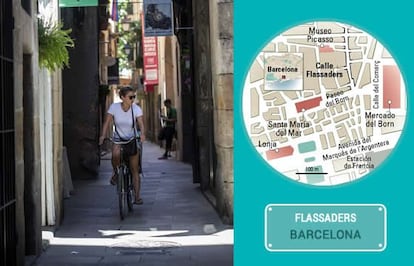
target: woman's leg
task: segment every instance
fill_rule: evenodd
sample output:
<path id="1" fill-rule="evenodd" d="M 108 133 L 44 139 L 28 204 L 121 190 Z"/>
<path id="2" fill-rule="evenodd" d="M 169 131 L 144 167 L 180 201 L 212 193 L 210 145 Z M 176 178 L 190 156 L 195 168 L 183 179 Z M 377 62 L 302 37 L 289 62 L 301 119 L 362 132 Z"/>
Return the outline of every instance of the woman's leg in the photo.
<path id="1" fill-rule="evenodd" d="M 120 145 L 114 144 L 112 146 L 112 161 L 113 173 L 110 182 L 113 186 L 114 185 L 116 184 L 116 180 L 115 176 L 116 172 L 116 168 L 120 165 Z"/>
<path id="2" fill-rule="evenodd" d="M 113 144 L 112 147 L 112 163 L 113 169 L 117 169 L 115 168 L 120 165 L 120 145 L 117 144 Z"/>
<path id="3" fill-rule="evenodd" d="M 139 202 L 141 200 L 140 197 L 140 183 L 139 168 L 138 163 L 139 165 L 139 150 L 136 155 L 130 156 L 129 162 L 129 166 L 132 174 L 133 180 L 134 189 L 135 193 L 135 202 Z"/>

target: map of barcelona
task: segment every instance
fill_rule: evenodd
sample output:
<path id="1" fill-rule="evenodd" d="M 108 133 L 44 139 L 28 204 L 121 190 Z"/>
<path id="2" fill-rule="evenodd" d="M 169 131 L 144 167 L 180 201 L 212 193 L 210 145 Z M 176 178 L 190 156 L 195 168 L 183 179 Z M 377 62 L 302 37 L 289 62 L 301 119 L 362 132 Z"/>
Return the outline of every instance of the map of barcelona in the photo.
<path id="1" fill-rule="evenodd" d="M 322 21 L 303 24 L 292 28 L 282 33 L 267 44 L 254 60 L 246 77 L 243 92 L 243 116 L 248 135 L 253 145 L 262 158 L 274 169 L 285 176 L 298 182 L 318 186 L 331 186 L 350 182 L 365 176 L 379 166 L 391 153 L 396 145 L 404 127 L 407 106 L 404 80 L 397 63 L 385 47 L 369 34 L 355 27 L 337 22 Z"/>

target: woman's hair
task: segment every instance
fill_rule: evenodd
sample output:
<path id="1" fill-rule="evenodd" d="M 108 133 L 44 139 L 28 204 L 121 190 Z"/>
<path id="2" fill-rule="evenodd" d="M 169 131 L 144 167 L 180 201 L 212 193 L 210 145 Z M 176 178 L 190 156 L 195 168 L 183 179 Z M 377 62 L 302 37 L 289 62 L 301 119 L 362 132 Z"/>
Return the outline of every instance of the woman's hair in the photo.
<path id="1" fill-rule="evenodd" d="M 129 86 L 123 86 L 125 87 L 121 87 L 119 91 L 119 96 L 124 97 L 130 92 L 134 92 L 134 89 Z"/>

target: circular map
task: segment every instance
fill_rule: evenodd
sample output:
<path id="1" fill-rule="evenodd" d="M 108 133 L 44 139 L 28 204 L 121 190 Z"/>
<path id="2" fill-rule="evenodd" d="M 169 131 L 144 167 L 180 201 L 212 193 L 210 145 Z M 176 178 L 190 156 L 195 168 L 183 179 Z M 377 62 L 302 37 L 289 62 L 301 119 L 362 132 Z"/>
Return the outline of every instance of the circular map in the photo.
<path id="1" fill-rule="evenodd" d="M 245 81 L 243 93 L 243 116 L 248 135 L 259 154 L 271 167 L 285 176 L 298 182 L 318 186 L 331 186 L 351 182 L 364 176 L 378 167 L 391 152 L 397 143 L 404 126 L 407 106 L 404 80 L 395 61 L 383 45 L 366 32 L 352 26 L 341 23 L 324 21 L 308 23 L 291 28 L 275 38 L 259 53 L 251 66 Z"/>

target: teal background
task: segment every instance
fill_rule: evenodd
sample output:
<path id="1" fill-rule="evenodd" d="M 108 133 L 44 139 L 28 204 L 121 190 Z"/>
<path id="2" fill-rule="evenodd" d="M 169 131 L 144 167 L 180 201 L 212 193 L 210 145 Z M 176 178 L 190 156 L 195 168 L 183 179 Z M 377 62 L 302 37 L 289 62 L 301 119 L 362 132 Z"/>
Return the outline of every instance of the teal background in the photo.
<path id="1" fill-rule="evenodd" d="M 413 160 L 412 150 L 414 146 L 413 117 L 410 113 L 410 100 L 413 93 L 414 76 L 412 19 L 414 15 L 407 2 L 399 1 L 301 1 L 251 1 L 235 0 L 234 5 L 234 64 L 235 68 L 234 99 L 234 118 L 235 150 L 234 154 L 235 192 L 234 220 L 235 232 L 234 266 L 249 265 L 337 265 L 395 265 L 399 261 L 406 265 L 414 265 L 413 246 L 414 236 L 412 212 L 414 212 L 414 179 L 412 171 Z M 343 22 L 354 26 L 370 34 L 386 47 L 396 61 L 403 75 L 407 92 L 408 107 L 405 127 L 398 144 L 388 158 L 370 174 L 355 182 L 333 187 L 315 187 L 291 181 L 277 173 L 260 158 L 247 136 L 242 116 L 242 92 L 246 74 L 255 58 L 265 45 L 282 32 L 294 26 L 307 22 L 318 20 L 329 20 Z M 269 252 L 264 247 L 264 210 L 266 205 L 272 203 L 379 203 L 387 207 L 388 237 L 386 250 L 382 252 L 326 252 L 322 253 L 304 252 Z"/>

